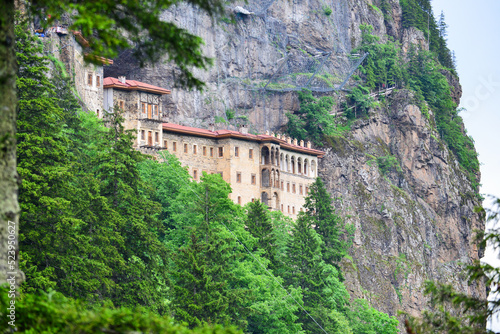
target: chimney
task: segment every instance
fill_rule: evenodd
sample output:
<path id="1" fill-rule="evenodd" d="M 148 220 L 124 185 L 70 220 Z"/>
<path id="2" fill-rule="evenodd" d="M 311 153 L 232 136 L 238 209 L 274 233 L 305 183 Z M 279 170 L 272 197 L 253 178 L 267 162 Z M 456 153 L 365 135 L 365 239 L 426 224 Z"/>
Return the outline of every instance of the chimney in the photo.
<path id="1" fill-rule="evenodd" d="M 295 137 L 293 140 L 293 145 L 297 145 L 297 140 Z"/>
<path id="2" fill-rule="evenodd" d="M 300 146 L 303 147 L 304 147 L 304 141 L 302 140 L 300 140 Z"/>
<path id="3" fill-rule="evenodd" d="M 215 132 L 215 124 L 213 123 L 209 123 L 208 129 L 213 132 L 214 130 Z"/>
<path id="4" fill-rule="evenodd" d="M 306 146 L 307 144 L 307 148 L 311 148 L 311 142 L 309 141 L 307 141 Z"/>
<path id="5" fill-rule="evenodd" d="M 243 134 L 248 134 L 248 129 L 245 125 L 241 125 L 239 128 L 239 132 Z"/>
<path id="6" fill-rule="evenodd" d="M 292 142 L 292 138 L 289 136 L 286 137 L 286 142 L 289 144 L 293 143 Z"/>
<path id="7" fill-rule="evenodd" d="M 118 81 L 124 84 L 126 83 L 126 76 L 118 76 Z"/>

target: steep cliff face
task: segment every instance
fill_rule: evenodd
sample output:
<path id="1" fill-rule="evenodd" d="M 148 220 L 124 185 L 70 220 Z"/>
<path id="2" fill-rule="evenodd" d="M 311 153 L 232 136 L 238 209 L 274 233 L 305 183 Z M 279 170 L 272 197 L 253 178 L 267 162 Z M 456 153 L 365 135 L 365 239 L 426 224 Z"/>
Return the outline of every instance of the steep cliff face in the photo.
<path id="1" fill-rule="evenodd" d="M 352 259 L 345 259 L 343 265 L 347 285 L 354 296 L 367 298 L 378 308 L 392 315 L 401 309 L 415 314 L 424 308 L 423 282 L 429 278 L 453 284 L 459 291 L 467 291 L 485 297 L 484 286 L 468 286 L 459 272 L 463 266 L 479 256 L 472 243 L 473 229 L 483 229 L 483 223 L 472 209 L 479 203 L 465 175 L 436 132 L 432 114 L 427 118 L 413 103 L 412 92 L 401 90 L 395 93 L 366 119 L 357 121 L 346 138 L 332 138 L 326 155 L 320 165 L 320 174 L 334 197 L 341 198 L 335 204 L 348 220 L 356 226 L 355 243 L 351 253 Z M 214 23 L 195 9 L 180 4 L 163 16 L 204 39 L 206 54 L 214 58 L 214 65 L 209 71 L 195 71 L 196 75 L 207 83 L 204 93 L 175 89 L 164 103 L 164 119 L 186 125 L 205 127 L 230 110 L 241 116 L 247 116 L 253 131 L 279 130 L 287 123 L 286 112 L 299 110 L 299 103 L 295 92 L 271 92 L 260 89 L 280 69 L 283 62 L 292 59 L 296 69 L 306 68 L 309 60 L 330 52 L 340 57 L 359 45 L 361 38 L 360 24 L 367 23 L 374 27 L 374 33 L 383 40 L 391 36 L 401 42 L 403 51 L 407 51 L 412 43 L 423 50 L 428 48 L 423 33 L 415 29 L 404 30 L 401 23 L 402 13 L 398 0 L 387 1 L 389 8 L 385 14 L 377 7 L 378 1 L 362 0 L 252 0 L 247 4 L 233 4 L 228 10 L 233 16 L 235 23 Z M 122 75 L 170 89 L 175 82 L 176 69 L 167 63 L 141 68 L 124 53 L 113 67 L 105 68 L 105 75 Z M 460 100 L 461 88 L 454 76 L 444 72 L 451 84 L 454 101 Z"/>
<path id="2" fill-rule="evenodd" d="M 437 280 L 451 284 L 461 291 L 465 291 L 485 297 L 484 286 L 468 286 L 460 272 L 464 265 L 479 257 L 477 250 L 472 244 L 473 230 L 484 228 L 483 221 L 472 211 L 479 203 L 465 175 L 454 158 L 439 140 L 439 136 L 417 106 L 411 104 L 413 96 L 410 92 L 402 90 L 390 98 L 386 106 L 373 112 L 369 118 L 356 123 L 349 138 L 333 142 L 321 164 L 320 175 L 333 195 L 342 199 L 335 204 L 356 227 L 354 247 L 351 252 L 352 258 L 344 261 L 347 285 L 354 296 L 367 298 L 380 309 L 391 314 L 401 309 L 416 315 L 424 308 L 426 300 L 422 293 L 424 280 Z"/>
<path id="3" fill-rule="evenodd" d="M 309 63 L 312 59 L 332 52 L 332 60 L 344 58 L 361 40 L 360 23 L 372 24 L 375 33 L 383 39 L 387 38 L 387 31 L 382 12 L 368 1 L 362 0 L 342 1 L 324 0 L 253 0 L 246 4 L 232 4 L 227 10 L 234 23 L 215 23 L 194 8 L 181 4 L 164 14 L 164 19 L 169 20 L 203 38 L 206 44 L 204 50 L 207 55 L 214 58 L 214 66 L 207 71 L 195 71 L 196 75 L 207 83 L 205 93 L 174 89 L 171 96 L 164 101 L 165 119 L 193 126 L 206 126 L 214 121 L 215 116 L 224 117 L 226 110 L 234 110 L 237 115 L 244 115 L 250 119 L 251 127 L 254 131 L 275 130 L 286 124 L 285 112 L 298 110 L 296 94 L 292 92 L 271 93 L 257 89 L 262 86 L 279 71 L 286 58 L 293 63 L 295 72 L 314 72 Z M 141 68 L 125 54 L 116 61 L 114 66 L 105 68 L 105 76 L 125 75 L 133 79 L 146 81 L 158 86 L 170 88 L 175 84 L 175 69 L 168 63 Z M 392 34 L 401 34 L 400 22 L 401 11 L 397 1 L 392 0 L 394 16 L 389 25 Z M 242 14 L 239 8 L 243 8 L 252 14 Z"/>

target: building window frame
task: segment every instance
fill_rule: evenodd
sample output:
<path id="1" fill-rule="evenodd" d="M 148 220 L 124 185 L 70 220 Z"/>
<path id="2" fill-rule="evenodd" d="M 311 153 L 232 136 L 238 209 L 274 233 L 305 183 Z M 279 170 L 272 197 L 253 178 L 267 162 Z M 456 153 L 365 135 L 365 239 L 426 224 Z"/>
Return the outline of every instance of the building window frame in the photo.
<path id="1" fill-rule="evenodd" d="M 195 143 L 193 146 L 193 155 L 196 155 L 197 153 L 197 146 Z"/>
<path id="2" fill-rule="evenodd" d="M 184 153 L 188 153 L 188 145 L 186 142 L 184 145 Z"/>
<path id="3" fill-rule="evenodd" d="M 198 171 L 197 169 L 193 169 L 193 179 L 196 180 L 198 179 Z"/>
<path id="4" fill-rule="evenodd" d="M 202 148 L 202 152 L 203 156 L 206 156 L 207 155 L 207 151 L 206 146 L 203 146 Z"/>
<path id="5" fill-rule="evenodd" d="M 212 147 L 210 147 L 210 157 L 213 157 L 214 155 L 214 148 Z"/>
<path id="6" fill-rule="evenodd" d="M 236 172 L 236 181 L 237 183 L 241 183 L 242 175 L 242 173 L 240 172 Z"/>
<path id="7" fill-rule="evenodd" d="M 240 147 L 236 146 L 234 148 L 234 153 L 235 157 L 239 157 L 239 148 Z"/>
<path id="8" fill-rule="evenodd" d="M 254 185 L 256 184 L 256 174 L 251 174 L 251 184 Z"/>
<path id="9" fill-rule="evenodd" d="M 218 157 L 221 158 L 224 156 L 224 148 L 225 147 L 221 146 L 219 147 L 218 148 Z"/>
<path id="10" fill-rule="evenodd" d="M 253 159 L 253 149 L 249 149 L 249 159 Z"/>
<path id="11" fill-rule="evenodd" d="M 92 87 L 93 85 L 93 73 L 88 73 L 87 78 L 87 86 L 88 86 Z"/>
<path id="12" fill-rule="evenodd" d="M 176 152 L 177 150 L 177 142 L 174 141 L 172 144 L 173 146 L 172 145 L 173 152 Z"/>

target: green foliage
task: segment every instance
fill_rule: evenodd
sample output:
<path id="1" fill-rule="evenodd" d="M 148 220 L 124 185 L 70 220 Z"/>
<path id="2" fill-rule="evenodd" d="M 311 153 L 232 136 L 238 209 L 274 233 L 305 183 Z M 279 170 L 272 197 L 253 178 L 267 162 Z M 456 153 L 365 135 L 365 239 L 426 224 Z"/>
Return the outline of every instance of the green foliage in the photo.
<path id="1" fill-rule="evenodd" d="M 344 108 L 346 111 L 346 117 L 349 119 L 354 119 L 359 117 L 368 115 L 368 111 L 374 106 L 374 102 L 373 98 L 369 96 L 369 90 L 362 86 L 357 86 L 346 96 L 347 102 Z"/>
<path id="2" fill-rule="evenodd" d="M 388 87 L 393 86 L 397 83 L 403 81 L 405 77 L 404 72 L 404 65 L 401 56 L 401 51 L 398 44 L 389 40 L 385 43 L 378 43 L 379 38 L 371 34 L 373 27 L 369 25 L 363 24 L 359 26 L 362 32 L 362 44 L 358 51 L 370 54 L 368 56 L 360 67 L 360 71 L 364 74 L 365 83 L 366 87 L 372 90 L 383 86 Z"/>
<path id="3" fill-rule="evenodd" d="M 432 8 L 430 0 L 401 0 L 400 3 L 402 10 L 403 18 L 402 22 L 404 28 L 414 27 L 423 32 L 426 38 L 430 38 L 429 43 L 429 49 L 436 54 L 441 65 L 455 72 L 455 68 L 452 58 L 451 53 L 446 44 L 446 36 L 445 29 L 446 25 L 444 21 L 444 15 L 443 13 L 438 24 L 432 12 Z"/>
<path id="4" fill-rule="evenodd" d="M 302 215 L 302 219 L 307 220 L 309 225 L 314 227 L 315 231 L 322 237 L 322 247 L 323 257 L 327 263 L 335 265 L 340 272 L 339 262 L 346 256 L 348 250 L 352 244 L 352 236 L 354 232 L 354 226 L 350 225 L 346 226 L 341 218 L 335 212 L 331 203 L 331 196 L 327 191 L 321 179 L 317 178 L 315 182 L 310 185 L 308 197 L 306 197 L 304 207 L 306 210 Z"/>
<path id="5" fill-rule="evenodd" d="M 395 171 L 400 173 L 403 171 L 402 170 L 398 161 L 395 156 L 389 155 L 387 156 L 377 157 L 376 161 L 380 171 L 383 175 L 385 175 L 389 172 Z"/>
<path id="6" fill-rule="evenodd" d="M 300 140 L 305 140 L 310 139 L 317 145 L 323 145 L 323 139 L 325 135 L 328 136 L 337 134 L 346 128 L 342 125 L 337 123 L 335 117 L 330 113 L 334 105 L 334 101 L 332 97 L 326 96 L 318 99 L 313 96 L 310 91 L 299 91 L 300 110 L 295 114 L 287 113 L 288 121 L 287 131 L 289 135 Z"/>
<path id="7" fill-rule="evenodd" d="M 351 309 L 349 313 L 349 317 L 353 332 L 353 333 L 366 334 L 395 334 L 399 333 L 398 325 L 399 323 L 397 319 L 393 316 L 391 317 L 384 313 L 378 311 L 369 305 L 367 301 L 363 299 L 356 299 L 351 306 Z"/>
<path id="8" fill-rule="evenodd" d="M 330 7 L 326 6 L 324 6 L 323 9 L 323 11 L 326 16 L 330 16 L 333 12 L 333 11 Z"/>
<path id="9" fill-rule="evenodd" d="M 460 164 L 468 174 L 468 177 L 474 188 L 478 189 L 478 184 L 476 175 L 479 173 L 479 163 L 472 138 L 466 134 L 462 118 L 458 115 L 457 106 L 453 101 L 450 94 L 450 87 L 446 78 L 442 72 L 442 68 L 433 57 L 431 53 L 424 51 L 417 52 L 412 51 L 408 65 L 409 81 L 408 83 L 411 88 L 416 91 L 418 97 L 426 101 L 434 113 L 436 124 L 441 137 L 455 155 Z"/>
<path id="10" fill-rule="evenodd" d="M 98 307 L 89 310 L 81 303 L 65 297 L 60 293 L 51 291 L 47 293 L 33 294 L 25 294 L 20 298 L 16 298 L 16 319 L 15 324 L 18 332 L 27 333 L 65 333 L 69 334 L 102 333 L 129 333 L 133 332 L 150 333 L 181 334 L 195 333 L 204 334 L 235 334 L 241 332 L 232 327 L 210 326 L 200 327 L 190 330 L 183 326 L 174 324 L 172 319 L 159 316 L 143 308 L 126 308 Z M 0 292 L 0 313 L 1 317 L 0 324 L 0 333 L 10 333 L 12 328 L 8 323 L 9 319 L 5 310 L 10 307 L 7 288 L 1 287 Z"/>

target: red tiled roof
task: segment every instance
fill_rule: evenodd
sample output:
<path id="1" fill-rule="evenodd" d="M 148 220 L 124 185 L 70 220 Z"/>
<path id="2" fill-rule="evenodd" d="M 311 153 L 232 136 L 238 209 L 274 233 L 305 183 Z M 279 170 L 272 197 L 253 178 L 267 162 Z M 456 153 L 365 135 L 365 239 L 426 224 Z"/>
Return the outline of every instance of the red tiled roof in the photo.
<path id="1" fill-rule="evenodd" d="M 148 92 L 163 95 L 167 94 L 171 94 L 170 90 L 155 86 L 145 83 L 133 80 L 125 80 L 125 83 L 120 82 L 117 78 L 111 77 L 106 77 L 103 81 L 103 88 L 114 88 L 124 90 L 131 90 L 131 91 L 135 90 Z"/>
<path id="2" fill-rule="evenodd" d="M 322 151 L 288 143 L 287 141 L 273 136 L 262 134 L 261 135 L 247 134 L 231 130 L 224 130 L 212 131 L 205 129 L 184 126 L 171 123 L 163 123 L 163 129 L 170 132 L 180 133 L 184 134 L 216 139 L 231 138 L 260 142 L 266 142 L 270 141 L 275 143 L 279 143 L 281 147 L 295 151 L 315 155 L 321 158 L 326 154 Z"/>

